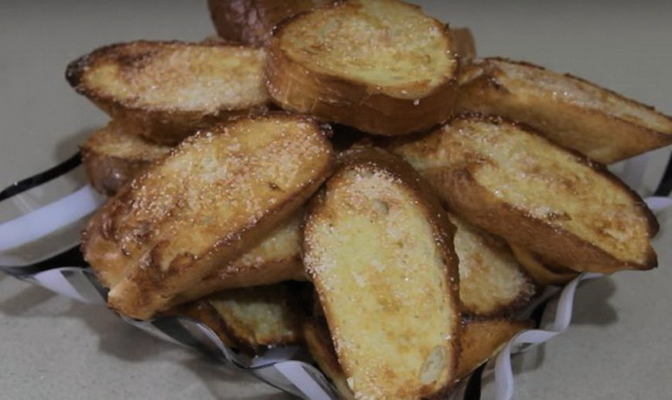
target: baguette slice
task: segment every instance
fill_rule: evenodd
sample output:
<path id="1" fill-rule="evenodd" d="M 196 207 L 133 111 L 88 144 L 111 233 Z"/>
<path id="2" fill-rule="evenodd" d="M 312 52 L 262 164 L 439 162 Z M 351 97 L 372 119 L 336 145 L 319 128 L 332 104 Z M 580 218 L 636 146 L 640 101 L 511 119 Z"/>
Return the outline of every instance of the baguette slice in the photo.
<path id="1" fill-rule="evenodd" d="M 290 345 L 300 343 L 302 338 L 301 319 L 302 314 L 298 302 L 300 297 L 287 284 L 253 287 L 222 291 L 210 296 L 206 300 L 215 310 L 223 329 L 235 344 L 235 347 L 255 353 L 272 346 Z"/>
<path id="2" fill-rule="evenodd" d="M 300 254 L 300 231 L 299 226 L 304 212 L 301 211 L 266 235 L 260 243 L 237 259 L 217 268 L 214 273 L 204 278 L 200 283 L 180 294 L 175 299 L 173 304 L 180 304 L 199 299 L 210 293 L 232 288 L 273 284 L 287 280 L 305 280 Z M 112 122 L 110 125 L 93 133 L 82 147 L 85 167 L 92 185 L 104 194 L 113 195 L 123 186 L 147 168 L 149 164 L 167 155 L 170 151 L 169 147 L 150 143 L 137 136 L 125 134 Z M 108 288 L 114 286 L 123 278 L 124 270 L 121 265 L 115 264 L 116 270 L 107 270 L 103 284 Z"/>
<path id="3" fill-rule="evenodd" d="M 219 337 L 226 346 L 251 354 L 260 354 L 264 349 L 274 346 L 291 345 L 300 343 L 303 335 L 301 325 L 301 311 L 298 304 L 298 296 L 289 285 L 282 284 L 277 285 L 261 286 L 222 291 L 202 299 L 172 308 L 161 315 L 174 315 L 185 316 L 205 324 Z"/>
<path id="4" fill-rule="evenodd" d="M 519 263 L 538 285 L 543 287 L 551 285 L 558 285 L 563 286 L 578 276 L 580 273 L 567 268 L 556 266 L 551 267 L 548 263 L 543 261 L 540 256 L 521 247 L 514 245 L 509 245 Z"/>
<path id="5" fill-rule="evenodd" d="M 547 137 L 558 144 L 578 151 L 599 162 L 607 164 L 628 158 L 672 143 L 672 119 L 647 106 L 586 81 L 567 74 L 563 75 L 532 64 L 497 58 L 488 58 L 475 63 L 468 71 L 461 75 L 462 82 L 458 109 L 465 111 L 473 111 L 499 115 L 525 123 L 537 129 Z"/>
<path id="6" fill-rule="evenodd" d="M 460 323 L 457 260 L 452 244 L 453 228 L 437 201 L 426 191 L 418 175 L 404 162 L 379 149 L 355 148 L 342 155 L 342 164 L 313 202 L 306 219 L 304 231 L 304 265 L 313 281 L 330 328 L 338 358 L 356 398 L 416 399 L 439 396 L 454 383 Z"/>
<path id="7" fill-rule="evenodd" d="M 218 35 L 223 39 L 253 46 L 263 46 L 270 38 L 274 27 L 283 20 L 302 12 L 307 11 L 321 4 L 326 4 L 328 0 L 208 0 L 208 6 L 213 24 Z"/>
<path id="8" fill-rule="evenodd" d="M 126 132 L 141 135 L 157 143 L 172 145 L 176 144 L 186 137 L 214 122 L 229 120 L 233 117 L 266 110 L 268 97 L 264 84 L 263 67 L 266 59 L 263 50 L 217 43 L 198 43 L 150 41 L 136 41 L 102 47 L 70 63 L 67 68 L 66 77 L 71 86 L 79 93 L 85 96 L 113 118 Z"/>
<path id="9" fill-rule="evenodd" d="M 167 308 L 177 295 L 193 287 L 221 266 L 233 260 L 262 240 L 265 234 L 291 215 L 315 191 L 330 172 L 334 153 L 323 129 L 309 117 L 285 115 L 268 115 L 241 119 L 230 124 L 220 124 L 198 134 L 183 143 L 167 157 L 155 164 L 126 186 L 93 217 L 83 235 L 82 247 L 85 258 L 105 284 L 107 272 L 123 270 L 123 278 L 109 291 L 108 302 L 110 307 L 130 317 L 144 319 Z"/>
<path id="10" fill-rule="evenodd" d="M 504 345 L 512 339 L 515 335 L 524 330 L 532 328 L 532 321 L 514 321 L 506 319 L 478 319 L 465 321 L 462 335 L 460 339 L 461 351 L 459 362 L 458 377 L 461 380 L 467 377 L 476 369 L 498 353 Z"/>
<path id="11" fill-rule="evenodd" d="M 108 196 L 112 196 L 153 162 L 166 156 L 170 151 L 171 147 L 151 143 L 136 135 L 127 134 L 112 121 L 105 127 L 94 131 L 81 148 L 85 168 L 90 184 L 99 192 Z"/>
<path id="12" fill-rule="evenodd" d="M 600 165 L 557 146 L 523 126 L 499 118 L 474 115 L 462 115 L 431 134 L 414 141 L 392 144 L 392 150 L 406 159 L 430 181 L 450 210 L 483 229 L 539 254 L 552 263 L 585 271 L 608 273 L 625 269 L 649 269 L 657 266 L 657 257 L 649 241 L 658 230 L 657 221 L 641 198 Z"/>
<path id="13" fill-rule="evenodd" d="M 438 21 L 424 15 L 419 8 L 396 0 L 355 0 L 335 3 L 294 17 L 277 27 L 270 45 L 267 63 L 267 87 L 272 98 L 284 109 L 311 114 L 329 121 L 345 124 L 366 132 L 381 135 L 398 135 L 425 130 L 447 119 L 451 114 L 456 95 L 456 78 L 458 71 L 458 57 L 448 28 Z"/>
<path id="14" fill-rule="evenodd" d="M 454 240 L 454 245 L 459 261 L 460 286 L 459 290 L 461 303 L 465 312 L 472 315 L 483 316 L 489 316 L 509 314 L 521 308 L 531 300 L 535 293 L 535 285 L 521 268 L 505 242 L 475 227 L 456 216 L 449 214 L 449 218 L 453 224 L 457 228 Z"/>

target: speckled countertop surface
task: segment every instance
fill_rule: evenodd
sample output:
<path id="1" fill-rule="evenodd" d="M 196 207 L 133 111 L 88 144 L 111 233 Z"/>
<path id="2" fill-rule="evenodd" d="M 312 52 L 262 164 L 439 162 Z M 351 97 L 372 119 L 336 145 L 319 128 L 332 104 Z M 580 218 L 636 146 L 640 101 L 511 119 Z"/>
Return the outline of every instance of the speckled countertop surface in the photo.
<path id="1" fill-rule="evenodd" d="M 104 309 L 82 305 L 0 274 L 0 399 L 281 399 L 286 397 L 263 384 L 218 368 L 198 355 L 164 343 L 126 325 Z M 102 44 L 139 38 L 199 40 L 212 32 L 204 1 L 45 1 L 2 0 L 0 10 L 0 187 L 43 169 L 72 154 L 89 130 L 106 122 L 104 115 L 69 88 L 62 76 L 67 62 Z M 589 79 L 672 114 L 672 80 L 669 73 L 672 60 L 672 2 L 654 1 L 643 2 L 597 1 L 539 2 L 540 1 L 421 1 L 426 10 L 453 25 L 472 27 L 481 54 L 527 60 Z M 584 284 L 577 297 L 575 322 L 568 332 L 539 349 L 517 359 L 517 399 L 667 399 L 672 391 L 670 372 L 672 353 L 672 321 L 669 317 L 672 300 L 672 243 L 656 242 L 662 267 L 648 273 L 623 273 Z M 672 229 L 672 217 L 660 222 L 664 229 Z"/>

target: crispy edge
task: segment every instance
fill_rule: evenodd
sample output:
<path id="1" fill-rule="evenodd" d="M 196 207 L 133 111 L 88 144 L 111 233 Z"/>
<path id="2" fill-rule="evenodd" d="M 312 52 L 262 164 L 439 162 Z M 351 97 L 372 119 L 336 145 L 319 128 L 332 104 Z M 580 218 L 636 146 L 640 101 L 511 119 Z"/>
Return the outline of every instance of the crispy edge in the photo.
<path id="1" fill-rule="evenodd" d="M 315 178 L 307 182 L 292 196 L 270 208 L 255 224 L 249 224 L 238 232 L 232 233 L 221 239 L 205 254 L 197 260 L 180 259 L 185 262 L 177 265 L 171 277 L 179 277 L 197 263 L 212 273 L 220 264 L 230 261 L 262 240 L 264 233 L 276 227 L 281 221 L 285 220 L 309 198 L 329 175 L 333 167 L 334 157 L 333 150 L 328 139 L 329 132 L 326 126 L 320 124 L 311 117 L 281 113 L 274 113 L 262 116 L 250 117 L 246 119 L 297 118 L 312 123 L 316 131 L 320 136 L 325 147 L 329 152 L 327 160 L 322 170 L 315 172 Z M 137 319 L 147 319 L 157 312 L 170 306 L 171 298 L 161 294 L 160 288 L 166 285 L 162 283 L 166 273 L 157 274 L 152 268 L 136 269 L 125 271 L 125 277 L 111 290 L 108 299 L 108 306 L 118 312 Z M 131 189 L 131 185 L 127 185 L 110 201 L 95 214 L 82 234 L 82 251 L 86 258 L 90 243 L 97 235 L 104 237 L 106 213 L 118 206 L 118 199 L 124 198 Z M 103 284 L 111 282 L 106 276 L 108 271 L 96 271 Z M 98 240 L 98 245 L 107 246 L 114 245 L 105 240 Z M 173 292 L 172 297 L 180 294 Z M 137 178 L 143 177 L 144 173 Z"/>
<path id="2" fill-rule="evenodd" d="M 498 199 L 478 183 L 466 166 L 459 169 L 449 170 L 443 169 L 439 176 L 423 174 L 449 208 L 472 223 L 508 241 L 544 256 L 547 261 L 581 272 L 596 272 L 608 274 L 626 269 L 647 270 L 657 267 L 657 256 L 650 244 L 643 264 L 617 259 L 609 253 L 565 230 L 550 226 L 543 220 L 533 216 L 525 210 L 516 208 Z M 559 150 L 570 153 L 574 156 L 575 161 L 588 167 L 597 174 L 609 180 L 630 197 L 646 222 L 650 239 L 658 232 L 659 226 L 655 217 L 641 197 L 614 175 L 603 165 L 592 160 L 578 152 L 561 146 L 553 142 L 528 125 L 498 116 L 485 115 L 477 113 L 464 113 L 454 117 L 448 124 L 458 120 L 473 120 L 499 125 L 506 124 L 532 135 L 539 137 Z M 422 140 L 422 137 L 404 139 L 388 143 L 387 147 L 393 150 L 396 146 L 411 140 Z"/>
<path id="3" fill-rule="evenodd" d="M 385 169 L 406 184 L 419 201 L 419 206 L 424 208 L 427 218 L 435 233 L 436 238 L 435 243 L 441 248 L 446 264 L 448 295 L 453 305 L 456 315 L 455 324 L 452 335 L 455 339 L 460 337 L 462 326 L 459 320 L 460 313 L 458 259 L 453 246 L 453 238 L 456 230 L 455 226 L 451 223 L 436 197 L 432 195 L 432 189 L 424 180 L 408 163 L 380 148 L 359 145 L 339 155 L 337 166 L 332 178 L 336 178 L 340 171 L 346 168 L 357 165 L 370 165 Z M 310 227 L 311 221 L 323 206 L 326 188 L 322 188 L 309 203 L 303 226 L 304 240 L 302 240 L 304 259 L 304 266 L 310 278 L 315 285 L 315 290 L 328 324 L 334 311 L 325 305 L 323 299 L 325 295 L 320 288 L 319 277 L 311 273 L 310 265 L 305 262 L 305 254 L 311 253 L 311 247 L 305 237 L 310 234 Z M 453 369 L 450 373 L 445 387 L 439 388 L 426 398 L 432 399 L 440 399 L 450 391 L 455 383 L 460 347 L 459 341 L 453 339 L 452 364 Z M 343 356 L 336 351 L 340 366 Z M 333 332 L 333 328 L 330 324 L 329 330 Z M 349 373 L 345 367 L 344 372 Z"/>
<path id="4" fill-rule="evenodd" d="M 178 304 L 188 302 L 218 291 L 253 286 L 271 285 L 290 280 L 299 281 L 305 281 L 305 277 L 299 253 L 298 255 L 285 259 L 274 260 L 257 265 L 252 268 L 246 269 L 244 273 L 237 271 L 228 273 L 227 266 L 206 277 L 198 286 L 177 295 L 171 304 Z"/>
<path id="5" fill-rule="evenodd" d="M 122 187 L 134 178 L 138 174 L 150 165 L 152 161 L 138 159 L 134 160 L 108 155 L 97 151 L 94 149 L 85 145 L 81 147 L 82 159 L 89 182 L 96 191 L 106 196 L 114 196 Z"/>
<path id="6" fill-rule="evenodd" d="M 100 130 L 96 130 L 90 135 L 88 140 L 84 144 L 79 147 L 82 154 L 82 159 L 89 182 L 100 193 L 107 196 L 113 196 L 126 184 L 150 165 L 163 157 L 139 157 L 135 158 L 115 156 L 101 151 L 96 141 L 95 135 Z M 109 126 L 101 129 L 118 129 L 113 122 Z M 170 152 L 167 148 L 165 155 Z"/>
<path id="7" fill-rule="evenodd" d="M 286 26 L 298 20 L 307 13 L 303 12 L 288 18 L 277 26 L 267 48 L 267 62 L 266 66 L 267 88 L 273 101 L 282 108 L 296 112 L 310 114 L 331 121 L 354 127 L 365 132 L 385 136 L 397 136 L 427 130 L 445 121 L 452 115 L 457 96 L 457 78 L 460 67 L 459 57 L 457 54 L 452 73 L 452 79 L 446 80 L 421 99 L 406 99 L 392 96 L 381 92 L 380 88 L 367 82 L 314 71 L 291 59 L 281 48 L 281 40 Z M 440 27 L 448 41 L 452 43 L 452 36 L 448 27 L 435 20 Z M 323 8 L 339 6 L 342 2 L 337 2 Z"/>
<path id="8" fill-rule="evenodd" d="M 462 334 L 460 338 L 461 348 L 461 352 L 458 367 L 458 379 L 462 380 L 466 378 L 476 369 L 498 353 L 506 343 L 512 339 L 518 333 L 526 329 L 531 329 L 533 325 L 532 321 L 516 321 L 500 318 L 492 319 L 472 319 L 464 320 Z"/>
<path id="9" fill-rule="evenodd" d="M 476 74 L 461 84 L 456 109 L 460 112 L 479 112 L 495 114 L 520 121 L 538 129 L 540 133 L 561 145 L 578 151 L 596 161 L 606 164 L 617 162 L 672 143 L 672 132 L 666 133 L 654 130 L 597 109 L 584 107 L 568 102 L 558 101 L 540 96 L 534 96 L 532 102 L 516 95 L 498 79 L 497 74 L 504 72 L 488 62 L 492 60 L 514 64 L 523 67 L 552 72 L 543 67 L 526 62 L 514 61 L 504 58 L 494 57 L 481 60 L 486 67 L 475 65 L 462 75 L 466 77 Z M 575 80 L 615 97 L 625 102 L 661 115 L 672 122 L 672 118 L 656 111 L 654 107 L 641 103 L 588 81 L 569 74 L 558 74 L 571 80 Z M 584 146 L 570 135 L 559 135 L 554 133 L 562 124 L 566 125 L 570 120 L 572 124 L 563 131 L 578 131 L 576 136 L 590 134 L 592 138 L 600 138 L 600 147 Z M 574 126 L 582 125 L 586 129 L 579 132 Z"/>
<path id="10" fill-rule="evenodd" d="M 465 27 L 451 28 L 449 27 L 453 42 L 455 46 L 455 50 L 459 58 L 462 67 L 469 65 L 477 56 L 476 42 L 473 33 L 469 28 Z"/>
<path id="11" fill-rule="evenodd" d="M 324 318 L 310 318 L 303 321 L 302 325 L 305 342 L 309 352 L 321 371 L 330 379 L 340 398 L 344 400 L 354 400 L 355 398 L 347 383 L 345 375 L 338 361 L 331 337 Z"/>
<path id="12" fill-rule="evenodd" d="M 130 45 L 168 45 L 215 47 L 244 47 L 223 42 L 210 41 L 198 43 L 192 43 L 180 41 L 150 41 L 140 40 L 131 42 L 117 43 L 101 47 L 69 63 L 65 73 L 66 80 L 77 93 L 84 96 L 113 119 L 119 128 L 130 134 L 140 135 L 153 142 L 166 145 L 177 145 L 184 139 L 199 130 L 219 122 L 223 122 L 250 115 L 262 114 L 268 110 L 267 104 L 245 105 L 239 108 L 221 109 L 214 113 L 210 113 L 194 110 L 182 110 L 178 108 L 169 108 L 133 105 L 126 101 L 91 88 L 86 85 L 83 78 L 87 71 L 97 63 L 111 57 L 122 66 L 132 65 L 138 58 L 128 57 L 123 52 L 123 48 Z"/>

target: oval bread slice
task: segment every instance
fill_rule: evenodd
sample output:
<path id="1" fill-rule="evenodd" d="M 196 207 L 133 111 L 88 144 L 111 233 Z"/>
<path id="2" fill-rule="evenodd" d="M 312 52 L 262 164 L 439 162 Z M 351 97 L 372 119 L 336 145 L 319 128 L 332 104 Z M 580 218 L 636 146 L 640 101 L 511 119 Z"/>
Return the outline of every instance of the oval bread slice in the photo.
<path id="1" fill-rule="evenodd" d="M 529 63 L 519 62 L 498 58 L 486 58 L 475 63 L 461 75 L 461 84 L 458 108 L 463 111 L 479 112 L 498 115 L 528 124 L 556 143 L 578 151 L 599 162 L 607 164 L 635 156 L 653 149 L 672 144 L 672 119 L 647 106 L 586 81 L 567 74 L 560 74 Z"/>
<path id="2" fill-rule="evenodd" d="M 100 273 L 124 270 L 123 278 L 110 289 L 108 304 L 121 313 L 134 318 L 145 319 L 167 308 L 176 296 L 200 282 L 218 268 L 239 256 L 261 240 L 268 231 L 290 216 L 318 188 L 331 169 L 333 153 L 322 127 L 309 118 L 289 115 L 270 115 L 262 117 L 240 119 L 234 123 L 217 125 L 184 142 L 167 157 L 152 166 L 126 186 L 93 217 L 83 235 L 83 254 L 94 270 Z"/>
<path id="3" fill-rule="evenodd" d="M 298 304 L 299 298 L 292 293 L 293 289 L 284 284 L 250 287 L 222 291 L 207 297 L 206 301 L 214 308 L 221 322 L 223 328 L 236 344 L 236 347 L 258 353 L 265 348 L 300 343 L 302 338 L 301 319 L 301 311 Z"/>
<path id="4" fill-rule="evenodd" d="M 604 168 L 582 156 L 559 147 L 525 127 L 499 118 L 490 118 L 477 115 L 464 115 L 456 118 L 431 134 L 417 140 L 392 145 L 392 150 L 406 159 L 430 181 L 450 210 L 476 225 L 513 243 L 538 253 L 551 262 L 573 269 L 607 273 L 625 269 L 650 269 L 657 265 L 656 255 L 649 242 L 658 229 L 657 221 L 640 197 Z"/>
<path id="5" fill-rule="evenodd" d="M 452 244 L 453 228 L 436 200 L 428 195 L 417 175 L 407 164 L 379 149 L 357 149 L 347 152 L 342 165 L 315 199 L 307 216 L 304 231 L 304 265 L 313 281 L 329 325 L 338 358 L 347 377 L 347 381 L 356 398 L 416 399 L 437 396 L 452 384 L 455 376 L 459 330 L 459 314 L 457 260 Z"/>
<path id="6" fill-rule="evenodd" d="M 301 298 L 290 285 L 279 284 L 277 285 L 261 286 L 222 291 L 196 301 L 174 307 L 160 315 L 165 316 L 185 316 L 207 325 L 222 341 L 226 346 L 252 354 L 258 354 L 268 347 L 296 344 L 302 339 L 301 314 L 298 302 Z"/>
<path id="7" fill-rule="evenodd" d="M 277 27 L 270 43 L 267 65 L 267 87 L 273 100 L 285 109 L 314 115 L 323 119 L 348 125 L 369 133 L 384 135 L 398 135 L 425 130 L 445 120 L 451 115 L 456 93 L 456 78 L 458 71 L 458 59 L 449 29 L 438 21 L 423 14 L 418 7 L 395 0 L 355 0 L 335 3 L 294 17 Z"/>
<path id="8" fill-rule="evenodd" d="M 465 312 L 472 315 L 489 316 L 509 314 L 523 307 L 531 300 L 535 293 L 535 285 L 517 262 L 507 245 L 504 241 L 481 230 L 452 214 L 448 214 L 450 220 L 456 228 L 454 243 L 455 250 L 459 260 L 460 286 L 459 290 L 461 303 Z"/>
<path id="9" fill-rule="evenodd" d="M 217 268 L 215 272 L 204 278 L 200 283 L 180 294 L 174 299 L 173 304 L 179 304 L 198 299 L 214 292 L 232 288 L 272 284 L 287 280 L 305 280 L 303 267 L 300 254 L 300 231 L 299 226 L 304 214 L 302 210 L 267 234 L 261 242 L 237 259 Z M 113 195 L 122 187 L 144 171 L 151 163 L 166 156 L 170 151 L 170 147 L 150 143 L 138 136 L 125 134 L 112 122 L 108 126 L 93 133 L 82 147 L 84 163 L 91 184 L 104 194 Z M 109 288 L 117 284 L 123 277 L 125 270 L 121 265 L 115 264 L 103 270 L 97 269 L 99 281 L 105 286 Z"/>
<path id="10" fill-rule="evenodd" d="M 268 98 L 264 83 L 264 72 L 265 54 L 263 50 L 229 45 L 222 43 L 200 43 L 149 41 L 136 41 L 105 46 L 70 63 L 67 68 L 66 77 L 71 86 L 79 93 L 85 96 L 113 118 L 128 133 L 138 134 L 158 143 L 174 145 L 197 130 L 215 122 L 228 120 L 235 116 L 265 110 Z"/>
<path id="11" fill-rule="evenodd" d="M 170 147 L 149 142 L 140 136 L 129 134 L 112 122 L 105 127 L 94 131 L 81 147 L 83 161 L 89 181 L 98 192 L 108 196 L 112 196 L 153 162 L 166 156 L 170 151 Z"/>

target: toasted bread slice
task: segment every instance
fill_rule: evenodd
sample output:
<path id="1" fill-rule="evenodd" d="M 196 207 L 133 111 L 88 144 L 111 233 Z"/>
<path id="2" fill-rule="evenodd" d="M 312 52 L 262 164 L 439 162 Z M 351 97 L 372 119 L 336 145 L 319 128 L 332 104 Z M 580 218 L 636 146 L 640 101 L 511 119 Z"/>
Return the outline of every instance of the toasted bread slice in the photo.
<path id="1" fill-rule="evenodd" d="M 331 381 L 341 400 L 354 400 L 355 396 L 348 386 L 347 379 L 338 361 L 326 322 L 323 318 L 313 318 L 304 320 L 303 325 L 303 334 L 306 345 L 312 357 L 320 369 Z"/>
<path id="2" fill-rule="evenodd" d="M 300 343 L 302 338 L 301 319 L 302 314 L 298 304 L 299 296 L 293 296 L 292 288 L 284 284 L 253 287 L 222 291 L 210 296 L 205 300 L 213 307 L 220 319 L 223 329 L 235 344 L 234 347 L 257 353 L 265 347 L 295 344 Z"/>
<path id="3" fill-rule="evenodd" d="M 108 196 L 112 196 L 123 186 L 131 180 L 153 162 L 166 156 L 170 151 L 170 147 L 151 143 L 138 136 L 126 133 L 113 122 L 105 127 L 94 131 L 81 147 L 84 165 L 91 185 L 99 192 Z"/>
<path id="4" fill-rule="evenodd" d="M 463 379 L 470 375 L 474 370 L 497 354 L 502 347 L 518 333 L 526 329 L 531 329 L 532 325 L 531 321 L 514 321 L 506 319 L 478 319 L 465 321 L 464 326 L 460 340 L 461 350 L 458 366 L 458 375 L 459 379 Z"/>
<path id="5" fill-rule="evenodd" d="M 425 189 L 416 173 L 404 162 L 379 149 L 356 148 L 342 156 L 342 164 L 313 202 L 305 222 L 303 250 L 305 267 L 313 281 L 331 331 L 339 361 L 343 368 L 350 388 L 357 398 L 381 398 L 412 399 L 437 396 L 454 382 L 459 332 L 459 313 L 457 259 L 452 246 L 453 228 L 437 201 Z"/>
<path id="6" fill-rule="evenodd" d="M 535 287 L 532 281 L 522 270 L 505 242 L 477 228 L 456 216 L 449 214 L 449 218 L 456 228 L 454 244 L 459 261 L 460 286 L 459 290 L 461 303 L 465 312 L 473 315 L 488 316 L 508 314 L 527 304 L 535 294 Z"/>
<path id="7" fill-rule="evenodd" d="M 198 299 L 212 293 L 234 288 L 267 285 L 289 280 L 305 281 L 305 275 L 300 253 L 300 223 L 304 214 L 300 211 L 288 221 L 283 223 L 267 234 L 261 242 L 235 260 L 223 266 L 217 268 L 215 272 L 205 277 L 202 281 L 176 296 L 173 304 L 178 304 Z"/>
<path id="8" fill-rule="evenodd" d="M 274 27 L 283 20 L 302 12 L 307 11 L 321 4 L 326 4 L 329 0 L 207 0 L 211 18 L 218 35 L 224 39 L 252 46 L 263 46 L 270 38 Z"/>
<path id="9" fill-rule="evenodd" d="M 283 223 L 265 236 L 261 242 L 237 259 L 220 267 L 212 274 L 203 279 L 199 284 L 178 295 L 173 304 L 179 304 L 198 299 L 210 293 L 232 288 L 273 284 L 287 280 L 305 280 L 300 254 L 300 231 L 299 226 L 304 212 L 300 211 L 288 221 Z M 170 152 L 170 147 L 150 143 L 138 136 L 125 134 L 112 123 L 110 125 L 93 133 L 82 147 L 84 162 L 90 181 L 97 190 L 106 195 L 113 195 L 124 185 L 138 175 L 154 161 L 166 156 Z M 109 278 L 103 282 L 108 288 L 115 285 L 123 278 L 124 268 L 114 272 L 109 270 Z"/>
<path id="10" fill-rule="evenodd" d="M 202 281 L 180 293 L 171 301 L 172 305 L 184 304 L 223 290 L 244 287 L 269 285 L 285 281 L 305 281 L 306 279 L 300 253 L 300 230 L 301 212 L 267 234 L 262 241 L 237 259 L 217 268 L 215 272 L 205 277 Z M 108 288 L 113 287 L 123 279 L 125 271 L 124 265 L 114 264 L 97 270 L 99 279 L 104 286 Z"/>
<path id="11" fill-rule="evenodd" d="M 196 301 L 173 307 L 160 315 L 167 316 L 177 315 L 189 317 L 207 325 L 222 341 L 228 347 L 251 354 L 258 354 L 268 347 L 298 344 L 302 341 L 301 310 L 298 303 L 301 297 L 289 285 L 279 284 L 275 285 L 252 287 L 222 291 Z"/>
<path id="12" fill-rule="evenodd" d="M 425 130 L 447 119 L 451 113 L 456 94 L 456 78 L 458 71 L 458 60 L 449 30 L 440 22 L 424 15 L 419 8 L 396 0 L 355 0 L 335 3 L 294 17 L 277 27 L 270 45 L 267 66 L 267 86 L 273 99 L 284 109 L 311 114 L 327 120 L 351 126 L 366 132 L 382 135 L 398 135 Z"/>
<path id="13" fill-rule="evenodd" d="M 548 263 L 544 262 L 539 255 L 516 245 L 510 244 L 510 247 L 519 263 L 538 285 L 544 287 L 550 285 L 563 285 L 569 282 L 578 276 L 579 272 L 574 271 L 570 269 L 557 266 L 549 267 Z"/>
<path id="14" fill-rule="evenodd" d="M 265 62 L 265 54 L 263 50 L 217 43 L 199 43 L 148 41 L 138 41 L 102 47 L 70 63 L 67 68 L 66 78 L 74 89 L 88 98 L 120 124 L 127 133 L 142 135 L 154 142 L 171 145 L 176 144 L 199 129 L 215 122 L 228 120 L 232 117 L 265 110 L 268 98 L 264 83 L 263 67 Z"/>
<path id="15" fill-rule="evenodd" d="M 391 148 L 406 159 L 430 181 L 450 210 L 474 224 L 515 244 L 540 254 L 549 261 L 572 269 L 608 273 L 624 269 L 650 269 L 657 265 L 656 255 L 649 241 L 658 229 L 657 221 L 641 198 L 603 167 L 578 154 L 559 147 L 527 128 L 500 118 L 464 115 L 419 140 L 393 144 Z"/>
<path id="16" fill-rule="evenodd" d="M 166 308 L 176 296 L 193 287 L 221 266 L 233 260 L 262 240 L 265 234 L 291 215 L 318 188 L 332 168 L 333 152 L 322 127 L 308 117 L 275 114 L 241 119 L 230 124 L 220 124 L 198 134 L 183 143 L 167 157 L 156 163 L 126 186 L 93 217 L 83 235 L 83 254 L 103 283 L 109 278 L 106 274 L 122 270 L 124 277 L 109 291 L 108 302 L 111 307 L 130 317 L 145 319 Z"/>
<path id="17" fill-rule="evenodd" d="M 497 58 L 488 58 L 477 62 L 467 71 L 461 75 L 462 83 L 458 109 L 499 115 L 523 122 L 537 129 L 547 137 L 558 144 L 578 151 L 599 162 L 607 164 L 628 158 L 672 143 L 672 119 L 647 106 L 586 81 L 567 74 L 563 75 L 532 64 Z"/>

